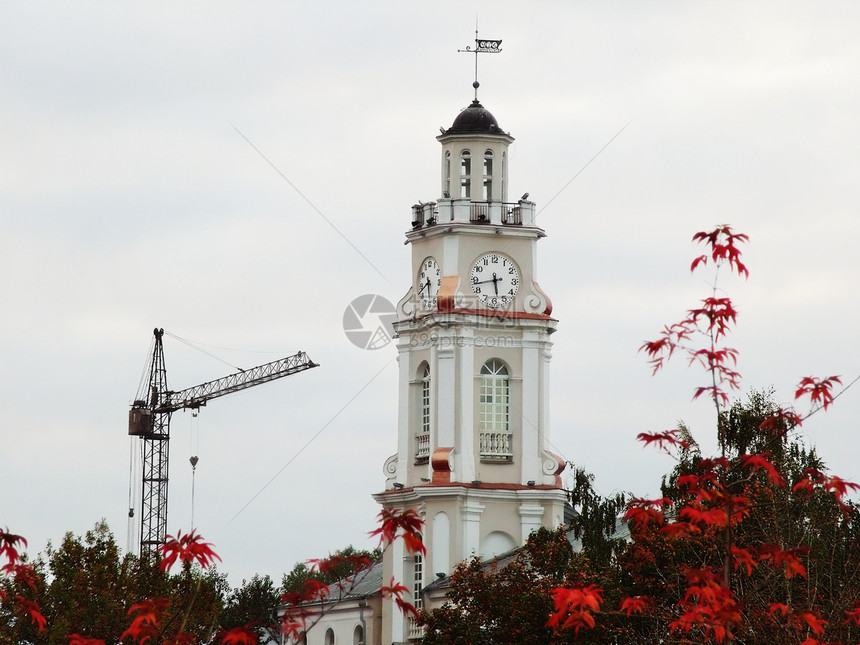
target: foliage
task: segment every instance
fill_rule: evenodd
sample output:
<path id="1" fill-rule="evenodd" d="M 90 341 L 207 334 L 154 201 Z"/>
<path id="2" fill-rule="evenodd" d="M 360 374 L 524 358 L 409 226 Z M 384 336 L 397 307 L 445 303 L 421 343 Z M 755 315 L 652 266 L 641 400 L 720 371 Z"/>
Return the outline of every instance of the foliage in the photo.
<path id="1" fill-rule="evenodd" d="M 0 621 L 0 642 L 24 642 L 38 644 L 67 644 L 71 634 L 81 643 L 93 640 L 89 635 L 98 635 L 98 640 L 110 643 L 120 642 L 129 625 L 129 608 L 142 598 L 162 598 L 165 602 L 161 618 L 163 636 L 172 636 L 182 631 L 192 634 L 201 640 L 208 638 L 217 622 L 228 586 L 225 578 L 212 568 L 204 573 L 201 569 L 189 567 L 179 575 L 170 575 L 160 570 L 156 562 L 129 555 L 122 556 L 112 533 L 104 522 L 100 522 L 82 536 L 67 533 L 57 548 L 49 544 L 44 554 L 38 557 L 32 568 L 36 585 L 29 599 L 39 607 L 45 619 L 41 630 L 35 624 L 15 619 L 7 614 Z M 184 608 L 189 599 L 193 599 L 188 611 L 177 611 L 178 606 Z M 8 588 L 13 582 L 7 579 L 3 587 Z"/>
<path id="2" fill-rule="evenodd" d="M 265 636 L 274 641 L 297 640 L 322 616 L 321 609 L 310 610 L 307 602 L 329 595 L 326 580 L 353 575 L 367 566 L 380 552 L 358 551 L 349 547 L 327 558 L 311 562 L 312 579 L 305 580 L 300 591 L 281 593 L 268 577 L 256 577 L 231 593 L 227 579 L 212 566 L 219 558 L 212 545 L 194 532 L 167 537 L 155 556 L 122 556 L 108 527 L 102 521 L 80 538 L 68 533 L 57 550 L 49 544 L 46 554 L 30 564 L 20 552 L 27 545 L 23 537 L 0 529 L 0 636 L 0 644 L 99 645 L 110 643 L 185 645 L 216 642 L 222 645 L 256 644 Z M 408 550 L 421 543 L 413 535 L 422 525 L 415 511 L 381 514 L 379 533 L 383 547 L 395 539 L 403 539 Z M 406 588 L 392 583 L 389 594 L 400 609 L 414 613 L 414 607 L 405 600 Z M 173 574 L 169 571 L 179 563 L 180 573 Z"/>
<path id="3" fill-rule="evenodd" d="M 625 515 L 633 536 L 629 544 L 615 553 L 626 595 L 618 605 L 605 601 L 586 584 L 555 588 L 556 605 L 548 624 L 575 631 L 592 627 L 597 607 L 607 614 L 624 614 L 631 620 L 614 635 L 627 643 L 682 642 L 799 643 L 806 645 L 857 641 L 860 591 L 856 570 L 860 517 L 848 494 L 860 487 L 827 473 L 817 456 L 793 438 L 805 419 L 792 409 L 775 405 L 770 397 L 754 393 L 746 404 L 729 406 L 729 392 L 739 389 L 741 377 L 736 369 L 738 351 L 723 345 L 738 316 L 731 299 L 719 292 L 715 280 L 711 294 L 679 322 L 665 327 L 657 340 L 642 345 L 655 374 L 674 354 L 686 354 L 689 363 L 703 367 L 708 381 L 694 389 L 694 398 L 707 397 L 714 405 L 720 454 L 704 458 L 686 427 L 638 434 L 640 440 L 678 458 L 678 465 L 664 482 L 660 499 L 629 499 Z M 747 277 L 750 273 L 741 259 L 740 245 L 749 239 L 725 225 L 710 232 L 696 233 L 694 241 L 706 244 L 708 252 L 695 258 L 690 269 L 710 265 Z M 833 388 L 842 383 L 838 375 L 824 378 L 803 377 L 794 398 L 810 397 L 811 412 L 828 407 L 834 400 Z"/>

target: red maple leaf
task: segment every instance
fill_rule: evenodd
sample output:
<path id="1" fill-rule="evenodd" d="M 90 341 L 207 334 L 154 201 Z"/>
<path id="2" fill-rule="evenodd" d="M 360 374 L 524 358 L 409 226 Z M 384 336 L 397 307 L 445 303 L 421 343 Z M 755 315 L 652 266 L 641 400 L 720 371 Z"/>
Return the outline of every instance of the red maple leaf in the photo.
<path id="1" fill-rule="evenodd" d="M 662 527 L 659 531 L 659 533 L 668 535 L 676 538 L 699 534 L 703 531 L 697 526 L 688 522 L 681 521 L 670 523 Z"/>
<path id="2" fill-rule="evenodd" d="M 841 378 L 838 376 L 831 376 L 823 379 L 819 379 L 815 377 L 804 377 L 798 385 L 795 395 L 796 399 L 808 394 L 813 405 L 819 404 L 826 410 L 833 400 L 832 390 L 835 384 L 841 385 Z"/>
<path id="3" fill-rule="evenodd" d="M 650 500 L 639 498 L 633 498 L 628 502 L 626 511 L 624 516 L 624 520 L 632 524 L 634 530 L 641 531 L 646 530 L 648 526 L 652 522 L 659 526 L 665 525 L 665 519 L 663 515 L 663 509 L 671 503 L 668 498 L 659 498 L 654 500 Z"/>
<path id="4" fill-rule="evenodd" d="M 718 264 L 725 262 L 739 274 L 748 278 L 749 272 L 741 260 L 741 253 L 736 244 L 749 241 L 747 234 L 734 233 L 729 225 L 721 225 L 709 232 L 698 232 L 693 236 L 693 240 L 710 246 L 710 256 L 713 261 Z M 695 270 L 699 264 L 705 265 L 708 261 L 708 255 L 702 255 L 693 260 L 691 267 L 691 271 Z"/>
<path id="5" fill-rule="evenodd" d="M 761 453 L 752 455 L 747 454 L 741 455 L 740 459 L 743 466 L 756 470 L 764 470 L 767 472 L 768 480 L 774 485 L 784 488 L 786 485 L 786 481 L 767 458 L 771 453 Z"/>
<path id="6" fill-rule="evenodd" d="M 178 559 L 183 563 L 197 561 L 204 569 L 214 564 L 214 559 L 222 560 L 212 549 L 213 544 L 202 541 L 202 537 L 198 535 L 193 530 L 184 536 L 179 530 L 175 539 L 168 535 L 165 544 L 158 549 L 164 556 L 159 568 L 163 571 L 169 570 Z"/>
<path id="7" fill-rule="evenodd" d="M 105 641 L 99 639 L 87 637 L 77 633 L 66 636 L 70 639 L 69 645 L 105 645 Z"/>
<path id="8" fill-rule="evenodd" d="M 629 616 L 633 613 L 642 613 L 651 602 L 649 598 L 645 596 L 636 596 L 634 597 L 629 597 L 624 599 L 621 604 L 621 610 L 626 612 L 627 616 Z"/>
<path id="9" fill-rule="evenodd" d="M 151 598 L 139 603 L 132 605 L 128 611 L 128 615 L 134 615 L 131 625 L 121 635 L 120 640 L 124 640 L 127 636 L 137 641 L 140 645 L 144 645 L 149 640 L 155 641 L 157 637 L 157 631 L 163 612 L 170 606 L 170 600 L 166 598 Z"/>
<path id="10" fill-rule="evenodd" d="M 760 429 L 769 431 L 774 433 L 781 437 L 794 427 L 800 427 L 802 424 L 802 419 L 793 409 L 780 408 L 767 416 L 759 425 Z"/>
<path id="11" fill-rule="evenodd" d="M 386 549 L 399 535 L 404 541 L 404 545 L 408 552 L 426 554 L 426 549 L 421 538 L 421 531 L 423 527 L 423 521 L 418 513 L 411 509 L 405 509 L 401 511 L 394 509 L 384 509 L 378 514 L 380 526 L 369 534 L 373 537 L 379 536 L 381 546 Z"/>
<path id="12" fill-rule="evenodd" d="M 688 441 L 680 438 L 683 432 L 679 429 L 668 430 L 668 431 L 648 433 L 643 432 L 637 435 L 637 440 L 642 441 L 647 446 L 655 442 L 659 449 L 671 455 L 667 445 L 686 450 L 690 450 L 690 445 Z"/>
<path id="13" fill-rule="evenodd" d="M 17 603 L 26 614 L 29 615 L 32 624 L 36 624 L 39 632 L 42 632 L 46 626 L 47 622 L 41 611 L 39 605 L 34 601 L 27 599 L 20 595 L 17 595 Z"/>
<path id="14" fill-rule="evenodd" d="M 236 627 L 226 632 L 219 634 L 218 638 L 223 645 L 258 645 L 259 641 L 259 637 L 253 629 L 253 624 L 250 623 L 243 626 Z"/>
<path id="15" fill-rule="evenodd" d="M 748 576 L 752 574 L 752 570 L 758 566 L 758 564 L 752 552 L 747 549 L 738 547 L 731 545 L 731 553 L 734 560 L 734 568 L 736 569 L 741 566 L 745 566 Z"/>
<path id="16" fill-rule="evenodd" d="M 595 622 L 592 612 L 599 612 L 603 601 L 602 590 L 594 585 L 569 588 L 559 587 L 552 590 L 554 610 L 547 623 L 547 627 L 551 627 L 557 633 L 573 627 L 575 636 L 582 627 L 590 628 L 594 626 Z"/>
<path id="17" fill-rule="evenodd" d="M 418 618 L 418 613 L 413 604 L 409 602 L 404 598 L 404 594 L 410 593 L 408 587 L 398 582 L 392 577 L 389 585 L 380 587 L 383 597 L 391 597 L 402 613 L 411 615 L 414 618 Z"/>
<path id="18" fill-rule="evenodd" d="M 27 540 L 21 536 L 9 533 L 7 529 L 0 529 L 0 557 L 6 557 L 10 564 L 17 564 L 20 560 L 20 555 L 18 551 L 18 547 L 27 547 Z"/>
<path id="19" fill-rule="evenodd" d="M 847 617 L 844 622 L 846 624 L 853 623 L 860 626 L 860 600 L 854 602 L 854 604 L 851 610 L 846 610 L 845 613 Z"/>

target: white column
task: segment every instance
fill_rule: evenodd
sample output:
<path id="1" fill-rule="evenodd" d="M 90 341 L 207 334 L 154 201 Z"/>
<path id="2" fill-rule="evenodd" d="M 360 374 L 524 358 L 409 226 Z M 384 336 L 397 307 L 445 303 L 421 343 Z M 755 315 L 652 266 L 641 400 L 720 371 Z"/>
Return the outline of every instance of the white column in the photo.
<path id="1" fill-rule="evenodd" d="M 480 525 L 481 515 L 485 507 L 481 502 L 467 500 L 462 507 L 463 535 L 463 548 L 461 560 L 466 560 L 479 553 L 480 547 Z"/>
<path id="2" fill-rule="evenodd" d="M 474 332 L 471 328 L 459 329 L 460 334 L 451 339 L 458 345 L 457 360 L 458 378 L 457 387 L 459 395 L 459 404 L 457 408 L 456 432 L 457 436 L 456 450 L 454 454 L 455 462 L 456 481 L 469 482 L 477 479 L 474 451 L 475 437 L 474 408 L 475 402 L 474 387 Z"/>
<path id="3" fill-rule="evenodd" d="M 541 410 L 541 380 L 543 376 L 542 345 L 538 338 L 538 332 L 528 331 L 523 333 L 522 365 L 521 442 L 522 466 L 520 483 L 525 485 L 529 481 L 542 482 L 542 466 L 543 442 L 541 436 L 542 425 Z"/>
<path id="4" fill-rule="evenodd" d="M 533 502 L 527 502 L 520 505 L 519 510 L 521 525 L 521 544 L 524 544 L 531 532 L 541 527 L 544 509 L 541 504 Z"/>
<path id="5" fill-rule="evenodd" d="M 437 424 L 436 428 L 438 440 L 437 446 L 446 447 L 455 446 L 456 373 L 455 354 L 450 330 L 439 328 L 436 343 L 432 350 L 435 357 L 436 371 L 435 377 L 431 371 L 431 378 L 436 378 L 437 388 Z"/>
<path id="6" fill-rule="evenodd" d="M 398 344 L 398 387 L 399 391 L 398 406 L 398 435 L 397 468 L 394 480 L 402 483 L 406 482 L 410 458 L 409 452 L 411 430 L 410 425 L 411 403 L 412 399 L 410 389 L 411 373 L 411 363 L 410 336 L 406 334 L 400 337 Z"/>

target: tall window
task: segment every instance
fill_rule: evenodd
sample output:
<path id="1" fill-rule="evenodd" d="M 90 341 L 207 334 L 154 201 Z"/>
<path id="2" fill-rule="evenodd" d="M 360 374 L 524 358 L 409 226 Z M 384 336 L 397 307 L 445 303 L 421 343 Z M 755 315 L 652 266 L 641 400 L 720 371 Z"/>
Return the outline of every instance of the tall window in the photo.
<path id="1" fill-rule="evenodd" d="M 510 429 L 510 389 L 508 369 L 503 362 L 497 359 L 491 359 L 482 366 L 481 371 L 479 411 L 480 433 L 480 453 L 482 458 L 499 459 L 509 459 L 513 457 L 512 435 Z"/>
<path id="2" fill-rule="evenodd" d="M 451 184 L 451 152 L 446 150 L 445 157 L 445 184 L 443 189 L 444 193 L 450 196 Z"/>
<path id="3" fill-rule="evenodd" d="M 483 179 L 483 201 L 489 201 L 493 199 L 493 150 L 487 149 L 484 154 Z"/>
<path id="4" fill-rule="evenodd" d="M 412 599 L 413 605 L 419 613 L 423 608 L 423 600 L 422 596 L 424 567 L 423 556 L 419 553 L 415 553 L 413 561 L 413 574 Z M 424 634 L 424 630 L 413 617 L 409 619 L 409 632 L 408 639 L 413 640 L 420 639 Z"/>
<path id="5" fill-rule="evenodd" d="M 505 201 L 506 197 L 506 188 L 505 184 L 507 172 L 506 161 L 506 153 L 504 152 L 502 153 L 501 174 L 501 182 L 500 180 L 501 188 L 499 198 Z"/>
<path id="6" fill-rule="evenodd" d="M 461 160 L 460 169 L 460 198 L 471 198 L 471 154 L 469 150 L 463 150 L 460 156 Z"/>
<path id="7" fill-rule="evenodd" d="M 335 638 L 333 630 L 330 627 L 326 632 L 324 637 L 324 641 L 325 645 L 335 645 Z"/>
<path id="8" fill-rule="evenodd" d="M 430 451 L 430 369 L 428 364 L 424 363 L 420 372 L 421 376 L 419 400 L 419 421 L 416 432 L 416 459 L 429 459 Z"/>

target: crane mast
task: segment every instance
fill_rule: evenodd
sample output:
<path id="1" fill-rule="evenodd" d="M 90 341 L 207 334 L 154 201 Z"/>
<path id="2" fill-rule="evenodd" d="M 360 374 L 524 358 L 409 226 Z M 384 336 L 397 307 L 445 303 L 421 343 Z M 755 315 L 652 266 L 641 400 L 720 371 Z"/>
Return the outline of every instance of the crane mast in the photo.
<path id="1" fill-rule="evenodd" d="M 303 352 L 245 370 L 180 391 L 171 391 L 168 386 L 162 338 L 165 330 L 156 328 L 154 332 L 154 345 L 148 368 L 148 381 L 130 408 L 128 434 L 140 438 L 142 445 L 142 475 L 140 553 L 144 555 L 164 543 L 167 532 L 167 517 L 170 419 L 173 412 L 183 409 L 199 409 L 210 400 L 319 366 Z"/>

